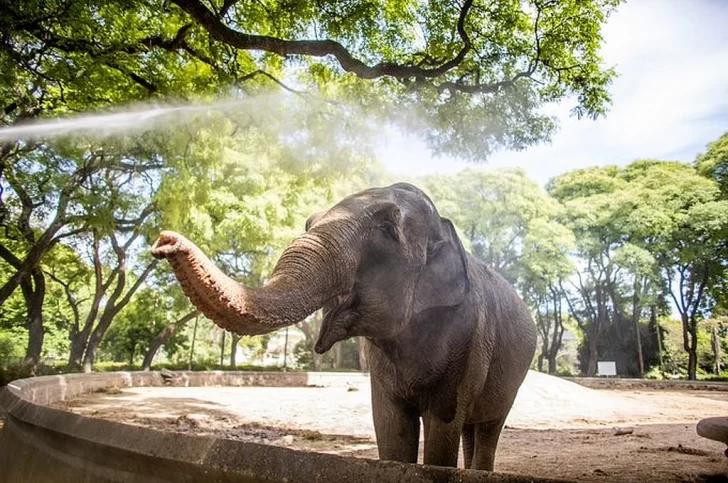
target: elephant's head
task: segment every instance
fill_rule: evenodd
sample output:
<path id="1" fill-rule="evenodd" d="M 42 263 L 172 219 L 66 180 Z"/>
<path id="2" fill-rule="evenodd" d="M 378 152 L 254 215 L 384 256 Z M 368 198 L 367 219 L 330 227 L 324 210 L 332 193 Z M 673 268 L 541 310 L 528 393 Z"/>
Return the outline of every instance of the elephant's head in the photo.
<path id="1" fill-rule="evenodd" d="M 352 336 L 364 336 L 376 339 L 387 339 L 399 333 L 415 314 L 438 307 L 453 306 L 461 303 L 469 289 L 467 261 L 464 250 L 450 221 L 440 217 L 430 199 L 417 188 L 408 184 L 398 184 L 385 188 L 373 188 L 348 197 L 329 210 L 310 217 L 306 224 L 306 233 L 292 242 L 279 259 L 269 281 L 262 288 L 244 288 L 217 269 L 194 244 L 176 233 L 163 232 L 151 251 L 156 257 L 168 259 L 187 296 L 208 317 L 221 327 L 240 334 L 260 334 L 298 322 L 319 308 L 324 308 L 324 320 L 316 346 L 319 354 L 329 350 L 334 343 Z"/>

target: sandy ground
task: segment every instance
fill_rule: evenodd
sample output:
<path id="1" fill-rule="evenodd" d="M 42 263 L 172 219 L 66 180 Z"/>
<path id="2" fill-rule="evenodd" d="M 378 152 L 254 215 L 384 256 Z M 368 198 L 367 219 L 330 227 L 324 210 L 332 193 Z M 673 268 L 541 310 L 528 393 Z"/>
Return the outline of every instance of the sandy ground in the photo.
<path id="1" fill-rule="evenodd" d="M 728 459 L 723 455 L 724 445 L 696 436 L 695 425 L 699 419 L 712 416 L 728 416 L 728 392 L 708 391 L 631 391 L 593 390 L 557 378 L 531 372 L 522 387 L 501 438 L 496 461 L 497 471 L 582 481 L 724 481 L 728 482 Z M 369 386 L 344 388 L 154 387 L 92 394 L 64 403 L 61 407 L 76 413 L 171 431 L 204 434 L 315 451 L 373 458 L 377 455 L 371 419 Z M 615 428 L 632 429 L 632 434 L 615 435 Z"/>

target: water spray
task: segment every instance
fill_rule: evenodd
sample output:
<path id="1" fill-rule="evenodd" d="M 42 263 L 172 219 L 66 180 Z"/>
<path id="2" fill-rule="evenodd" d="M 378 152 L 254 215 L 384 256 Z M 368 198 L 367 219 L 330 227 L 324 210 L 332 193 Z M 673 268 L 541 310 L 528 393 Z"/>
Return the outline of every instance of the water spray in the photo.
<path id="1" fill-rule="evenodd" d="M 244 101 L 226 101 L 202 105 L 156 105 L 144 108 L 140 107 L 97 114 L 85 114 L 69 117 L 28 123 L 0 129 L 0 142 L 10 142 L 40 138 L 50 138 L 66 136 L 81 133 L 88 135 L 107 136 L 132 131 L 145 131 L 155 128 L 159 121 L 176 116 L 172 121 L 180 121 L 179 116 L 229 108 Z"/>

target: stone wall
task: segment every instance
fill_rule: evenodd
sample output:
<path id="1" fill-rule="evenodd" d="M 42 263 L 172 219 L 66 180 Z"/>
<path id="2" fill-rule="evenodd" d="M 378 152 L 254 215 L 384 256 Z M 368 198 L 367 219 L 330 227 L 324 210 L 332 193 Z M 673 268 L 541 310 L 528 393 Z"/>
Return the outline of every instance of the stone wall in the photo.
<path id="1" fill-rule="evenodd" d="M 15 381 L 0 391 L 0 404 L 8 412 L 5 427 L 0 430 L 0 482 L 159 482 L 163 481 L 206 482 L 384 482 L 505 482 L 509 483 L 554 481 L 513 475 L 354 458 L 307 452 L 211 437 L 165 432 L 77 415 L 45 406 L 51 403 L 71 398 L 80 394 L 115 387 L 157 386 L 165 384 L 189 386 L 240 385 L 289 386 L 348 386 L 368 383 L 368 375 L 353 373 L 311 373 L 183 372 L 163 375 L 158 372 L 120 372 L 110 373 L 51 376 Z"/>
<path id="2" fill-rule="evenodd" d="M 657 380 L 598 377 L 564 377 L 563 379 L 576 383 L 589 388 L 596 389 L 635 390 L 693 390 L 716 391 L 728 391 L 728 383 L 722 382 L 693 381 L 681 380 Z"/>

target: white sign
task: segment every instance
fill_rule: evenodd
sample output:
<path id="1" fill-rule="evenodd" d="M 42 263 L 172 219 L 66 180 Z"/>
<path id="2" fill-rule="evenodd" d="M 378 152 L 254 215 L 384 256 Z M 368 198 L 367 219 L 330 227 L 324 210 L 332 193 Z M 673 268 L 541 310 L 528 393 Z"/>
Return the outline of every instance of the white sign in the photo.
<path id="1" fill-rule="evenodd" d="M 598 376 L 617 376 L 616 367 L 616 363 L 613 361 L 598 361 L 598 365 L 597 372 Z"/>

